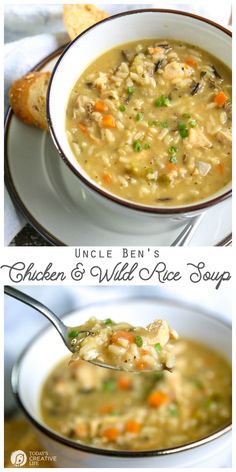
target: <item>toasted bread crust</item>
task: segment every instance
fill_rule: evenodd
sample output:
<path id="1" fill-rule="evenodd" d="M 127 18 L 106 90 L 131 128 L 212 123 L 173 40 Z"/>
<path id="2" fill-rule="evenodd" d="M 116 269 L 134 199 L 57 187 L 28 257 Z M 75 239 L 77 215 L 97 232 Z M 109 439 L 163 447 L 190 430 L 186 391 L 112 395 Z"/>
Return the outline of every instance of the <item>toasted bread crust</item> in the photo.
<path id="1" fill-rule="evenodd" d="M 12 85 L 9 92 L 9 98 L 10 104 L 15 114 L 23 121 L 27 124 L 42 128 L 43 129 L 47 129 L 46 111 L 46 102 L 47 86 L 51 75 L 50 72 L 32 72 L 21 78 L 15 81 Z"/>
<path id="2" fill-rule="evenodd" d="M 95 5 L 89 4 L 65 4 L 63 7 L 63 20 L 68 33 L 72 41 L 76 37 L 83 31 L 87 29 L 87 28 L 109 16 L 104 10 L 98 9 Z"/>

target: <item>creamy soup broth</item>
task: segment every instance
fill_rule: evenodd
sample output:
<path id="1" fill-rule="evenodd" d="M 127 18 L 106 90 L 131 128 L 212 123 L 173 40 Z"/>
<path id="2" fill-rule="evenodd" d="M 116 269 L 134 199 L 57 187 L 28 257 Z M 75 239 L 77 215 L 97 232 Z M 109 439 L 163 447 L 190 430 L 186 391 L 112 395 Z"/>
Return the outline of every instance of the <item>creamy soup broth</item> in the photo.
<path id="1" fill-rule="evenodd" d="M 231 419 L 231 369 L 228 363 L 215 352 L 203 345 L 187 339 L 182 339 L 175 343 L 176 365 L 173 372 L 133 373 L 112 371 L 81 361 L 68 365 L 69 359 L 65 359 L 53 369 L 43 385 L 40 403 L 42 419 L 45 424 L 61 435 L 76 441 L 95 447 L 122 450 L 147 450 L 168 448 L 189 443 L 203 438 L 230 423 Z"/>
<path id="2" fill-rule="evenodd" d="M 97 184 L 112 193 L 127 200 L 151 206 L 179 206 L 193 203 L 212 195 L 230 182 L 232 162 L 231 155 L 231 72 L 225 65 L 213 56 L 197 47 L 182 42 L 161 40 L 141 40 L 116 47 L 97 58 L 84 72 L 74 86 L 70 96 L 66 112 L 66 129 L 71 148 L 80 165 Z"/>

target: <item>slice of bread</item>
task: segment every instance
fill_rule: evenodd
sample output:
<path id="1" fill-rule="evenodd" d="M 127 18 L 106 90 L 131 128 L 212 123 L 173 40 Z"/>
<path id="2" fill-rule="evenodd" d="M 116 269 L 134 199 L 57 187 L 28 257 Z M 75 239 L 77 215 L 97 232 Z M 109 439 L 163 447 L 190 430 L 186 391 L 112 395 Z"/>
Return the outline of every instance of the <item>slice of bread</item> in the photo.
<path id="1" fill-rule="evenodd" d="M 72 40 L 77 36 L 83 31 L 94 24 L 109 16 L 106 12 L 98 8 L 94 5 L 90 4 L 65 4 L 63 7 L 63 17 L 64 23 L 71 40 Z"/>
<path id="2" fill-rule="evenodd" d="M 50 72 L 33 72 L 28 74 L 20 79 L 15 81 L 12 85 L 9 92 L 9 98 L 10 104 L 15 114 L 23 121 L 27 124 L 46 129 L 48 129 L 46 115 L 46 99 L 48 84 L 51 74 Z"/>

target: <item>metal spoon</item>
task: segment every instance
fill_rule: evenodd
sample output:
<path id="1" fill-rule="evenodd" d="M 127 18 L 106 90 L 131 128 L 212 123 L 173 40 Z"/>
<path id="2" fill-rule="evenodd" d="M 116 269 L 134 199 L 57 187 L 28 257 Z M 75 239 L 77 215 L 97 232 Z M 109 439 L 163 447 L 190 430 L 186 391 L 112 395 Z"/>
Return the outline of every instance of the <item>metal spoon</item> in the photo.
<path id="1" fill-rule="evenodd" d="M 40 302 L 27 294 L 20 291 L 10 286 L 4 286 L 4 292 L 8 295 L 16 299 L 38 311 L 50 321 L 56 329 L 60 335 L 63 341 L 66 346 L 72 353 L 74 352 L 72 348 L 68 334 L 71 329 L 71 327 L 66 326 L 52 311 Z M 114 370 L 125 370 L 118 366 L 107 364 L 97 359 L 87 361 L 98 366 Z M 93 334 L 89 331 L 80 331 L 79 334 L 83 334 L 88 335 Z M 165 365 L 164 370 L 170 370 Z M 136 370 L 128 370 L 130 371 L 136 372 Z M 144 371 L 148 372 L 148 369 Z"/>
<path id="2" fill-rule="evenodd" d="M 170 246 L 172 247 L 177 246 L 184 246 L 188 245 L 199 225 L 204 215 L 204 213 L 201 214 L 196 216 L 192 218 L 191 218 L 190 222 L 186 225 L 182 231 Z"/>
<path id="3" fill-rule="evenodd" d="M 11 297 L 16 299 L 38 311 L 50 321 L 56 329 L 60 335 L 64 343 L 69 350 L 73 353 L 73 351 L 68 334 L 71 329 L 71 327 L 66 326 L 52 311 L 43 304 L 29 295 L 18 290 L 13 287 L 9 286 L 4 286 L 4 292 Z M 115 370 L 121 370 L 117 367 L 112 365 L 106 364 L 96 359 L 89 361 L 90 362 L 101 367 L 103 367 Z M 79 335 L 80 334 L 90 335 L 90 331 L 80 331 Z"/>

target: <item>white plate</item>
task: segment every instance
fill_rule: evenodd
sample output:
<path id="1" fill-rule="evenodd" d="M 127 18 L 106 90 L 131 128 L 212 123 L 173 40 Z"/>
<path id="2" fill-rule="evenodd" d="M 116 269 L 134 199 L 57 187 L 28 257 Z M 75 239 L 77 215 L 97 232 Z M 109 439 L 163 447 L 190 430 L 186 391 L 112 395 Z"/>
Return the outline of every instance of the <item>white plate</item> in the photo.
<path id="1" fill-rule="evenodd" d="M 5 180 L 10 194 L 14 202 L 30 223 L 44 237 L 54 245 L 83 246 L 110 246 L 122 245 L 141 246 L 169 246 L 178 236 L 179 230 L 160 234 L 136 234 L 120 233 L 112 229 L 112 215 L 102 208 L 95 207 L 93 203 L 84 205 L 83 191 L 78 180 L 58 155 L 53 143 L 49 134 L 38 129 L 25 125 L 14 116 L 10 109 L 6 119 L 5 142 Z M 224 245 L 231 240 L 232 219 L 231 215 L 232 203 L 231 198 L 207 211 L 191 241 L 192 246 L 203 246 Z M 36 68 L 42 70 L 52 70 L 63 48 L 62 48 L 46 58 Z"/>

